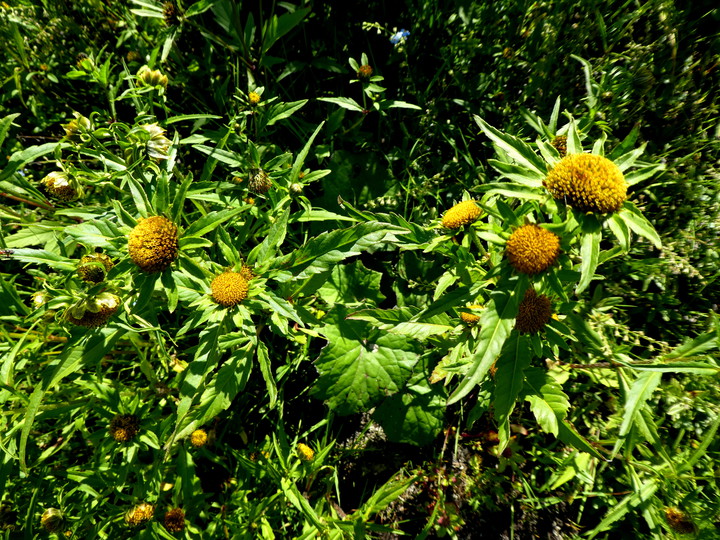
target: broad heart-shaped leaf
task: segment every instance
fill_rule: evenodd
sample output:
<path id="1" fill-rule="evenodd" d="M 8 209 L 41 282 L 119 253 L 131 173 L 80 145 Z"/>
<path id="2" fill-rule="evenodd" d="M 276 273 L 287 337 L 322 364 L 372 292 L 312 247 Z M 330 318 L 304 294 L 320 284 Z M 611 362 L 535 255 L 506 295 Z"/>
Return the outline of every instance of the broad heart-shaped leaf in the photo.
<path id="1" fill-rule="evenodd" d="M 349 304 L 361 302 L 368 300 L 374 304 L 379 304 L 385 297 L 380 290 L 380 284 L 382 276 L 380 272 L 369 270 L 358 260 L 347 264 L 335 266 L 326 282 L 318 291 L 324 301 L 331 305 L 335 303 Z"/>
<path id="2" fill-rule="evenodd" d="M 335 315 L 336 323 L 325 326 L 320 332 L 328 338 L 328 343 L 314 364 L 320 374 L 313 391 L 316 398 L 327 400 L 329 406 L 339 414 L 344 415 L 367 410 L 374 406 L 384 398 L 397 392 L 405 383 L 418 359 L 416 342 L 403 336 L 386 333 L 365 322 L 344 319 L 344 309 L 340 308 Z"/>
<path id="3" fill-rule="evenodd" d="M 395 442 L 409 443 L 420 446 L 431 443 L 444 425 L 444 414 L 446 397 L 442 385 L 430 385 L 425 376 L 415 385 L 408 386 L 405 391 L 389 397 L 376 409 L 373 418 L 381 425 L 389 440 Z"/>
<path id="4" fill-rule="evenodd" d="M 496 364 L 494 399 L 494 414 L 498 424 L 499 448 L 500 453 L 504 450 L 509 440 L 509 417 L 514 408 L 517 397 L 522 389 L 524 382 L 524 371 L 530 364 L 532 357 L 532 351 L 528 338 L 515 331 L 506 342 L 502 350 L 501 355 Z"/>
<path id="5" fill-rule="evenodd" d="M 526 275 L 522 275 L 506 279 L 498 283 L 498 289 L 492 293 L 479 322 L 481 329 L 478 339 L 478 344 L 473 354 L 468 374 L 448 400 L 448 405 L 457 402 L 469 393 L 486 375 L 488 371 L 499 355 L 506 340 L 514 326 L 519 304 L 528 286 L 528 279 Z"/>
<path id="6" fill-rule="evenodd" d="M 562 391 L 562 387 L 557 383 L 543 370 L 539 368 L 528 368 L 525 372 L 526 378 L 525 400 L 529 402 L 532 411 L 543 430 L 558 437 L 559 431 L 559 425 L 565 417 L 569 408 L 568 396 Z"/>

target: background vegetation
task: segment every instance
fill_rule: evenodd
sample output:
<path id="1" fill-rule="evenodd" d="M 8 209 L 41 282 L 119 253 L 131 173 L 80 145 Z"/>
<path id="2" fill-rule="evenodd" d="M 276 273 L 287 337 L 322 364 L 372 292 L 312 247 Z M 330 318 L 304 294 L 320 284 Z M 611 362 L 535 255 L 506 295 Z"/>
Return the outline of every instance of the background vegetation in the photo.
<path id="1" fill-rule="evenodd" d="M 708 0 L 431 2 L 283 3 L 45 0 L 0 3 L 0 145 L 3 157 L 0 178 L 0 397 L 2 404 L 0 529 L 5 538 L 340 538 L 447 537 L 464 538 L 716 538 L 718 534 L 718 324 L 720 225 L 720 8 Z M 611 219 L 589 217 L 548 196 L 540 181 L 561 156 L 552 144 L 558 134 L 567 137 L 568 152 L 603 153 L 627 170 L 630 202 Z M 527 222 L 545 223 L 563 239 L 557 266 L 538 277 L 519 276 L 504 259 L 508 235 Z M 162 273 L 141 272 L 128 254 L 128 236 L 141 218 L 162 215 L 179 227 L 178 257 Z M 523 335 L 513 328 L 519 301 L 532 285 L 551 296 L 556 317 L 541 334 Z M 250 276 L 247 299 L 229 309 L 212 300 L 211 283 L 226 269 Z M 439 220 L 457 201 L 476 199 L 484 212 L 477 222 L 452 232 Z M 475 327 L 459 319 L 467 312 L 481 315 Z M 111 269 L 93 258 L 107 254 Z"/>

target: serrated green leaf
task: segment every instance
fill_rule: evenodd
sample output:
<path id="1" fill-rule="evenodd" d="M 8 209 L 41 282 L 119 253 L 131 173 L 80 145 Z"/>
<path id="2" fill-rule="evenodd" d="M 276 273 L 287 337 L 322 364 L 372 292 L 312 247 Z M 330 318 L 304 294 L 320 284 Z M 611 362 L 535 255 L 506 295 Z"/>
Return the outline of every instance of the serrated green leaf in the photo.
<path id="1" fill-rule="evenodd" d="M 377 404 L 384 398 L 397 392 L 407 380 L 418 358 L 415 342 L 403 336 L 387 333 L 374 328 L 366 322 L 342 319 L 344 312 L 340 309 L 337 323 L 325 326 L 320 332 L 328 338 L 328 343 L 314 364 L 320 374 L 313 391 L 316 397 L 326 400 L 329 406 L 339 414 L 344 415 L 367 410 Z"/>
<path id="2" fill-rule="evenodd" d="M 528 286 L 528 277 L 523 275 L 510 279 L 491 294 L 479 322 L 481 329 L 478 339 L 478 344 L 473 354 L 468 374 L 448 400 L 448 405 L 457 402 L 469 393 L 486 375 L 488 371 L 499 355 L 507 338 L 514 327 L 519 304 Z"/>
<path id="3" fill-rule="evenodd" d="M 566 420 L 564 420 L 558 423 L 558 439 L 567 445 L 571 446 L 580 451 L 584 452 L 604 461 L 608 461 L 607 457 L 602 454 L 594 446 L 578 433 L 576 429 Z"/>
<path id="4" fill-rule="evenodd" d="M 423 446 L 432 442 L 444 425 L 444 417 L 446 396 L 442 385 L 437 384 L 431 386 L 427 380 L 423 380 L 420 384 L 410 386 L 402 392 L 389 397 L 376 409 L 373 417 L 383 428 L 390 441 Z"/>
<path id="5" fill-rule="evenodd" d="M 72 272 L 76 269 L 77 263 L 68 258 L 45 250 L 39 249 L 22 248 L 13 250 L 12 254 L 12 258 L 19 261 L 36 264 L 45 264 L 57 270 L 68 271 Z"/>
<path id="6" fill-rule="evenodd" d="M 537 368 L 529 368 L 525 371 L 526 377 L 525 385 L 526 389 L 525 400 L 529 402 L 531 410 L 542 429 L 557 436 L 559 435 L 559 425 L 566 416 L 569 408 L 568 396 L 563 392 L 562 387 L 552 379 L 548 375 L 544 370 Z"/>
<path id="7" fill-rule="evenodd" d="M 357 259 L 348 264 L 335 266 L 326 282 L 318 291 L 324 301 L 331 305 L 335 303 L 350 304 L 355 304 L 371 302 L 375 304 L 382 302 L 385 298 L 380 289 L 382 273 L 368 269 Z"/>
<path id="8" fill-rule="evenodd" d="M 421 341 L 431 336 L 444 334 L 454 329 L 454 325 L 449 324 L 450 320 L 445 314 L 433 318 L 433 322 L 415 322 L 411 320 L 418 312 L 417 308 L 404 307 L 389 310 L 375 309 L 367 309 L 351 313 L 347 319 L 368 321 L 378 328 L 387 332 L 399 334 Z"/>
<path id="9" fill-rule="evenodd" d="M 662 373 L 646 371 L 641 373 L 633 383 L 628 391 L 623 412 L 623 417 L 617 440 L 612 452 L 613 457 L 617 454 L 632 426 L 635 422 L 637 416 L 642 408 L 646 406 L 646 402 L 650 398 L 660 382 Z"/>
<path id="10" fill-rule="evenodd" d="M 274 407 L 277 400 L 277 389 L 275 380 L 273 375 L 272 366 L 270 360 L 267 346 L 260 340 L 257 344 L 257 357 L 260 370 L 265 381 L 268 394 L 268 405 L 271 409 Z"/>

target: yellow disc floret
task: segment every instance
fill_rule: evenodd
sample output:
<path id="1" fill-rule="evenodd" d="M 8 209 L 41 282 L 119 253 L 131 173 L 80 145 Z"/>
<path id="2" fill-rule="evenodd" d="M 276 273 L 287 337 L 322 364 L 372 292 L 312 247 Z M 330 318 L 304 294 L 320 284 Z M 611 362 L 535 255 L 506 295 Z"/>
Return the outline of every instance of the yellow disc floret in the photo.
<path id="1" fill-rule="evenodd" d="M 121 415 L 116 415 L 111 421 L 109 428 L 110 435 L 118 442 L 127 442 L 134 438 L 139 431 L 140 425 L 140 420 L 136 415 L 128 414 L 123 414 Z"/>
<path id="2" fill-rule="evenodd" d="M 143 271 L 149 273 L 161 272 L 168 268 L 177 257 L 178 253 L 178 239 L 177 226 L 163 216 L 154 216 L 148 218 L 140 219 L 135 228 L 130 232 L 128 246 L 130 256 L 134 263 Z"/>
<path id="3" fill-rule="evenodd" d="M 247 296 L 249 285 L 247 279 L 240 273 L 228 271 L 216 276 L 211 283 L 212 300 L 225 307 L 229 307 L 234 306 L 242 302 Z"/>
<path id="4" fill-rule="evenodd" d="M 560 241 L 557 235 L 535 224 L 527 224 L 515 230 L 510 237 L 506 245 L 506 254 L 511 265 L 519 272 L 532 275 L 543 271 L 554 264 L 560 252 Z"/>
<path id="5" fill-rule="evenodd" d="M 134 507 L 126 514 L 125 519 L 126 523 L 131 526 L 139 526 L 151 520 L 154 513 L 154 506 L 150 504 L 143 502 Z"/>
<path id="6" fill-rule="evenodd" d="M 303 461 L 311 461 L 314 457 L 314 451 L 307 445 L 303 443 L 298 443 L 297 448 L 298 454 Z"/>
<path id="7" fill-rule="evenodd" d="M 202 447 L 207 443 L 208 439 L 208 435 L 206 431 L 202 429 L 198 429 L 193 431 L 190 437 L 191 444 L 195 447 Z"/>
<path id="8" fill-rule="evenodd" d="M 583 212 L 611 213 L 620 209 L 627 196 L 627 184 L 621 171 L 613 162 L 602 156 L 591 154 L 571 154 L 563 158 L 548 174 L 542 183 L 556 199 L 563 199 L 569 205 Z"/>
<path id="9" fill-rule="evenodd" d="M 538 295 L 535 289 L 531 288 L 526 291 L 524 298 L 521 302 L 516 320 L 516 328 L 519 332 L 524 334 L 531 333 L 537 333 L 542 330 L 549 321 L 551 317 L 551 303 L 549 298 L 544 295 Z"/>
<path id="10" fill-rule="evenodd" d="M 467 326 L 472 326 L 478 323 L 480 319 L 479 315 L 474 312 L 480 310 L 484 306 L 476 304 L 474 304 L 467 307 L 460 311 L 460 318 Z"/>
<path id="11" fill-rule="evenodd" d="M 472 223 L 478 219 L 481 213 L 480 209 L 474 200 L 469 201 L 464 201 L 455 205 L 444 214 L 442 221 L 443 226 L 450 229 L 457 229 L 465 225 Z"/>

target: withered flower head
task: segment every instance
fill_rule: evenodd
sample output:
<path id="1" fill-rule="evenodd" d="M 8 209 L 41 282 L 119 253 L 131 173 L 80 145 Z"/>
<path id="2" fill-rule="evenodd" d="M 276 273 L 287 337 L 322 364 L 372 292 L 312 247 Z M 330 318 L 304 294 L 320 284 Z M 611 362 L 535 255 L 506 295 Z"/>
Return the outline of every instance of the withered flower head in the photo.
<path id="1" fill-rule="evenodd" d="M 248 188 L 254 193 L 263 194 L 268 192 L 272 186 L 272 182 L 269 176 L 266 172 L 261 169 L 257 169 L 251 172 Z"/>
<path id="2" fill-rule="evenodd" d="M 64 521 L 63 513 L 59 509 L 53 508 L 47 508 L 43 513 L 40 519 L 41 525 L 46 531 L 51 533 L 60 531 L 59 530 L 63 527 Z"/>
<path id="3" fill-rule="evenodd" d="M 180 532 L 184 530 L 185 526 L 185 512 L 180 508 L 175 508 L 168 510 L 165 514 L 163 522 L 166 529 L 170 532 Z"/>
<path id="4" fill-rule="evenodd" d="M 118 442 L 127 442 L 133 439 L 138 434 L 140 427 L 140 420 L 136 415 L 128 414 L 122 414 L 120 415 L 116 415 L 111 421 L 109 428 L 110 435 Z"/>
<path id="5" fill-rule="evenodd" d="M 105 325 L 110 318 L 115 314 L 120 305 L 120 300 L 117 296 L 107 292 L 103 292 L 95 296 L 87 298 L 70 307 L 66 312 L 66 318 L 73 324 L 90 328 L 95 328 Z"/>
<path id="6" fill-rule="evenodd" d="M 47 192 L 51 195 L 62 200 L 69 201 L 77 199 L 79 194 L 73 183 L 67 173 L 60 171 L 53 171 L 43 178 L 42 182 Z"/>
<path id="7" fill-rule="evenodd" d="M 114 264 L 108 255 L 100 253 L 82 256 L 77 271 L 78 275 L 83 281 L 91 283 L 99 283 L 104 281 L 106 274 L 113 268 Z"/>
<path id="8" fill-rule="evenodd" d="M 531 287 L 526 292 L 524 297 L 519 306 L 519 310 L 516 319 L 516 327 L 519 332 L 523 334 L 540 332 L 550 320 L 551 316 L 551 303 L 549 298 L 544 295 L 538 295 L 536 291 Z"/>

